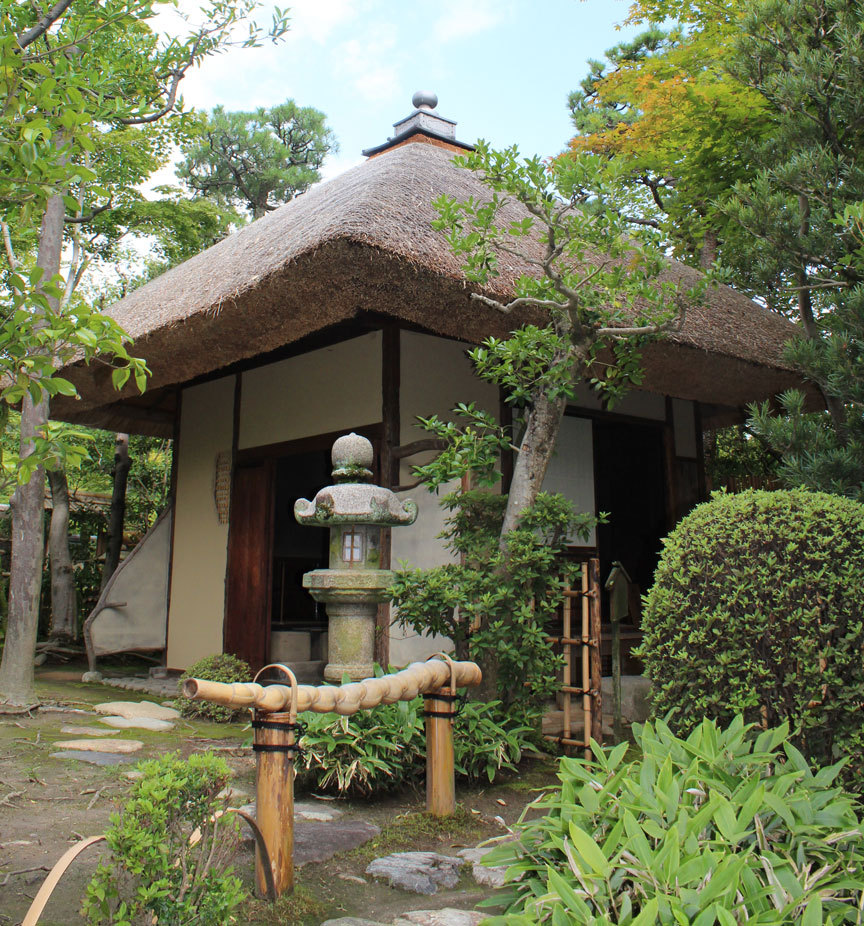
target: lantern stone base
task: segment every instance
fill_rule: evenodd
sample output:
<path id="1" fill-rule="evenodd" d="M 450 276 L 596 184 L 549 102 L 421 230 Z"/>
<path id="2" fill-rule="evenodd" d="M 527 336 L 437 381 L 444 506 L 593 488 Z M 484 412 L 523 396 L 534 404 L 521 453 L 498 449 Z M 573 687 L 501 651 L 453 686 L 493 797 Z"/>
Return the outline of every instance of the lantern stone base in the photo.
<path id="1" fill-rule="evenodd" d="M 394 574 L 388 570 L 326 570 L 314 570 L 304 575 L 303 583 L 314 599 L 325 604 L 328 616 L 328 662 L 324 670 L 324 681 L 340 684 L 346 675 L 351 681 L 359 681 L 374 675 L 374 660 L 377 605 L 388 598 L 387 593 Z"/>

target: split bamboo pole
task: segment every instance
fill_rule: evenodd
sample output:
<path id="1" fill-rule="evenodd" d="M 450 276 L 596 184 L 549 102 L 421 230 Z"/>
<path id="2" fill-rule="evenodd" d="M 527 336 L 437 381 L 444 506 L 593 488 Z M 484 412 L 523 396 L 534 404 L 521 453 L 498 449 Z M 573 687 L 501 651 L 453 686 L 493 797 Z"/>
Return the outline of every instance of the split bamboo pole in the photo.
<path id="1" fill-rule="evenodd" d="M 592 713 L 591 736 L 598 744 L 602 744 L 602 669 L 601 648 L 602 630 L 600 568 L 599 559 L 591 558 L 589 566 L 589 582 L 586 591 L 590 589 L 588 601 L 589 607 L 590 671 L 586 687 L 591 690 Z"/>
<path id="2" fill-rule="evenodd" d="M 270 859 L 256 847 L 256 880 L 259 893 L 265 896 L 269 887 L 264 867 L 270 864 L 277 897 L 294 889 L 293 847 L 294 843 L 294 787 L 296 744 L 296 712 L 286 713 L 269 712 L 265 714 L 256 711 L 253 727 L 255 728 L 254 749 L 257 755 L 256 786 L 256 816 Z"/>
<path id="3" fill-rule="evenodd" d="M 419 695 L 440 689 L 451 683 L 451 668 L 443 660 L 433 659 L 427 662 L 414 663 L 398 673 L 339 686 L 320 686 L 298 685 L 296 689 L 296 713 L 307 711 L 322 713 L 334 712 L 343 715 L 351 715 L 359 711 L 402 700 L 410 700 Z M 222 683 L 192 678 L 185 681 L 182 687 L 183 696 L 196 700 L 206 700 L 229 706 L 254 708 L 261 712 L 277 712 L 285 710 L 291 703 L 292 687 L 278 684 L 264 686 L 256 683 Z M 481 669 L 473 662 L 453 662 L 453 683 L 456 687 L 475 686 L 482 680 Z"/>
<path id="4" fill-rule="evenodd" d="M 582 634 L 581 638 L 582 648 L 581 652 L 582 656 L 581 665 L 582 672 L 583 708 L 584 719 L 583 736 L 583 745 L 585 759 L 591 759 L 591 737 L 593 724 L 591 691 L 590 628 L 589 563 L 583 563 L 581 572 L 582 582 Z"/>
<path id="5" fill-rule="evenodd" d="M 570 642 L 571 632 L 572 603 L 573 599 L 569 594 L 571 589 L 569 581 L 565 589 L 565 596 L 563 600 L 563 637 L 562 650 L 564 659 L 563 678 L 563 718 L 562 741 L 572 739 L 572 695 L 568 689 L 572 687 L 572 646 Z"/>

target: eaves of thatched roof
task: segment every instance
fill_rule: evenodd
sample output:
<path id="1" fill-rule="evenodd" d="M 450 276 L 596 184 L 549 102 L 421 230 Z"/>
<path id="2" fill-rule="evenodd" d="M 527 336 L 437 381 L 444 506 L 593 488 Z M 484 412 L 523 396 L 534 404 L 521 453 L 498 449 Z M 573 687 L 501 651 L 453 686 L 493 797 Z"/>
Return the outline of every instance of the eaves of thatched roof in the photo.
<path id="1" fill-rule="evenodd" d="M 506 335 L 519 321 L 473 302 L 458 259 L 451 253 L 442 235 L 432 229 L 433 200 L 443 192 L 460 199 L 485 195 L 477 176 L 452 164 L 453 151 L 430 144 L 407 143 L 391 149 L 286 204 L 135 291 L 108 310 L 134 339 L 134 353 L 145 358 L 152 372 L 148 393 L 155 394 L 274 351 L 327 328 L 374 313 L 433 333 L 475 343 L 489 334 Z M 690 306 L 684 328 L 646 349 L 644 389 L 730 408 L 764 398 L 800 382 L 780 356 L 795 327 L 725 286 L 710 290 L 703 304 Z M 79 367 L 66 371 L 79 387 L 80 401 L 55 403 L 60 417 L 120 429 L 143 430 L 123 410 L 135 407 L 129 387 L 119 405 L 106 367 Z M 532 268 L 511 257 L 502 256 L 500 275 L 488 292 L 502 299 L 512 295 L 516 278 Z M 689 287 L 697 280 L 697 271 L 672 261 L 667 274 Z"/>

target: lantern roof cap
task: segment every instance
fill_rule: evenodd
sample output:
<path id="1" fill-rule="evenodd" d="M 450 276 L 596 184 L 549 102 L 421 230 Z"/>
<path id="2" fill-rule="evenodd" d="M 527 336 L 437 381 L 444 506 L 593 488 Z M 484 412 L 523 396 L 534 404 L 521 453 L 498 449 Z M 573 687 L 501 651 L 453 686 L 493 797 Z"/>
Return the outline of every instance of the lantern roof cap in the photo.
<path id="1" fill-rule="evenodd" d="M 302 498 L 295 501 L 294 512 L 297 523 L 313 526 L 330 526 L 357 524 L 385 526 L 411 525 L 417 518 L 417 504 L 410 500 L 402 500 L 389 489 L 371 483 L 374 453 L 371 441 L 352 432 L 337 439 L 331 451 L 335 484 L 322 488 L 311 501 Z"/>

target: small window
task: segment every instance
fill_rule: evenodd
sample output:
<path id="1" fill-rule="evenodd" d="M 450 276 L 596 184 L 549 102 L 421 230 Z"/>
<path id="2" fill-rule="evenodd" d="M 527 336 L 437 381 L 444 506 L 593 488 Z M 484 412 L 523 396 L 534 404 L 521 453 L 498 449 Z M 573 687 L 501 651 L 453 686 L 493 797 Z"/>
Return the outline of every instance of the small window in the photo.
<path id="1" fill-rule="evenodd" d="M 344 530 L 342 534 L 342 560 L 346 563 L 359 563 L 363 561 L 363 534 L 354 527 L 349 527 Z"/>

